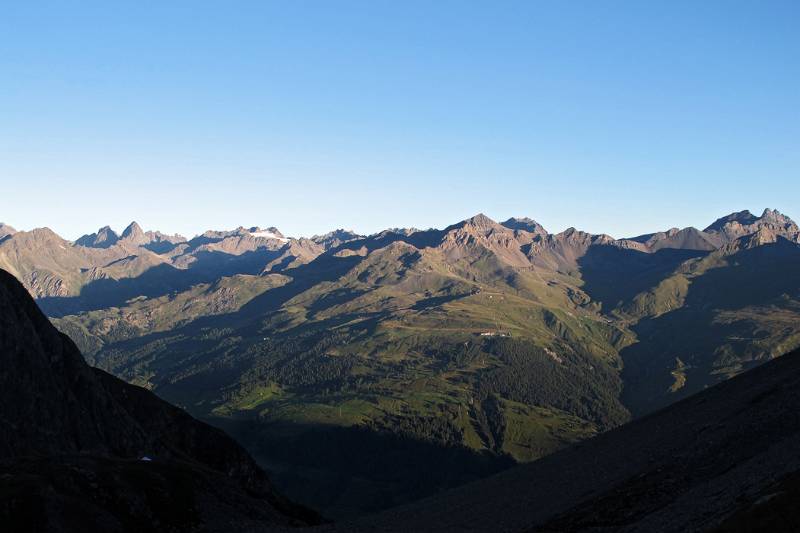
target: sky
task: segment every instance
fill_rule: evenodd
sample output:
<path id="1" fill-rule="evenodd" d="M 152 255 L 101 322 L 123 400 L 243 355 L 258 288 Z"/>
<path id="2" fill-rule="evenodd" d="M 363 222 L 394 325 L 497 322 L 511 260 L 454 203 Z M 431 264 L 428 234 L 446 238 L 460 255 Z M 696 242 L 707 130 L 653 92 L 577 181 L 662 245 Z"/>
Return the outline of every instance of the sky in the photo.
<path id="1" fill-rule="evenodd" d="M 758 213 L 768 206 L 800 219 L 800 1 L 467 1 L 323 0 L 62 2 L 8 2 L 0 19 L 0 220 L 20 229 L 48 226 L 70 240 L 107 224 L 120 231 L 133 219 L 146 228 L 191 236 L 208 229 L 276 225 L 285 235 L 308 236 L 343 227 L 367 234 L 389 227 L 443 227 L 481 212 L 499 221 L 512 216 L 531 216 L 553 232 L 571 227 L 623 237 L 679 226 L 705 227 L 719 216 L 746 208 Z"/>

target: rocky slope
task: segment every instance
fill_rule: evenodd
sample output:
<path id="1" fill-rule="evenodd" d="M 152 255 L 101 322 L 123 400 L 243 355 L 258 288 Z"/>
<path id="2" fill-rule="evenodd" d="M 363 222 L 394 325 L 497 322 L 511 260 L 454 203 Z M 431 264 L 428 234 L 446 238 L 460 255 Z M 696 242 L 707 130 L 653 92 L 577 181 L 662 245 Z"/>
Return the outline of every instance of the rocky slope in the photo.
<path id="1" fill-rule="evenodd" d="M 10 274 L 0 270 L 0 485 L 0 521 L 12 531 L 136 531 L 168 529 L 172 531 L 230 531 L 232 527 L 265 530 L 280 526 L 301 525 L 318 520 L 314 514 L 289 502 L 275 491 L 266 476 L 245 451 L 222 432 L 196 420 L 147 391 L 131 385 L 86 364 L 72 341 L 53 327 L 20 284 Z"/>

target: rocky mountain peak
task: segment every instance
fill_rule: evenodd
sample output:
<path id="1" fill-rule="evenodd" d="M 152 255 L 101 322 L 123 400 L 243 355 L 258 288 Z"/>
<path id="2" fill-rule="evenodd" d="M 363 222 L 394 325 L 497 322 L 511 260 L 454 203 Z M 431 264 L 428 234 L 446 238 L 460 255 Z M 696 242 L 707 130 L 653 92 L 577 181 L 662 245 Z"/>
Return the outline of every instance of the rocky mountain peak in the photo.
<path id="1" fill-rule="evenodd" d="M 275 227 L 269 227 L 265 229 L 256 226 L 246 229 L 240 228 L 240 232 L 251 237 L 277 240 L 284 243 L 290 241 Z"/>
<path id="2" fill-rule="evenodd" d="M 724 228 L 727 225 L 734 222 L 743 225 L 748 225 L 755 222 L 759 219 L 748 210 L 742 210 L 744 211 L 735 212 L 720 218 L 706 228 L 705 228 L 704 232 L 718 232 Z"/>
<path id="3" fill-rule="evenodd" d="M 127 227 L 126 227 L 121 236 L 120 240 L 130 244 L 137 245 L 137 246 L 149 243 L 149 239 L 138 223 L 134 221 Z"/>
<path id="4" fill-rule="evenodd" d="M 52 242 L 63 243 L 64 241 L 61 237 L 48 227 L 43 227 L 41 228 L 36 228 L 28 232 L 17 232 L 16 236 L 17 235 L 21 235 L 26 233 L 34 240 L 40 242 Z"/>
<path id="5" fill-rule="evenodd" d="M 310 239 L 315 240 L 323 240 L 331 238 L 349 238 L 358 237 L 358 234 L 350 230 L 339 228 L 322 235 L 315 235 Z"/>
<path id="6" fill-rule="evenodd" d="M 514 230 L 519 230 L 541 235 L 547 235 L 547 232 L 541 224 L 528 217 L 513 217 L 501 223 L 502 226 Z"/>
<path id="7" fill-rule="evenodd" d="M 340 228 L 327 233 L 323 235 L 316 235 L 311 238 L 312 241 L 323 246 L 326 250 L 340 245 L 346 242 L 362 238 L 362 236 L 350 230 L 346 230 Z"/>
<path id="8" fill-rule="evenodd" d="M 122 234 L 122 238 L 129 238 L 143 236 L 144 232 L 137 222 L 133 221 L 125 229 Z"/>
<path id="9" fill-rule="evenodd" d="M 454 231 L 459 232 L 464 232 L 475 235 L 487 235 L 495 231 L 508 232 L 508 230 L 484 214 L 480 213 L 476 215 L 444 229 L 444 233 L 449 233 Z"/>
<path id="10" fill-rule="evenodd" d="M 164 242 L 179 243 L 186 242 L 187 238 L 177 233 L 172 235 L 166 234 L 159 231 L 148 231 L 144 233 L 152 243 L 154 241 L 159 242 L 166 241 Z"/>
<path id="11" fill-rule="evenodd" d="M 780 226 L 782 226 L 786 229 L 797 228 L 796 223 L 792 219 L 776 210 L 766 208 L 758 221 Z"/>
<path id="12" fill-rule="evenodd" d="M 493 228 L 499 225 L 496 222 L 484 214 L 480 213 L 466 220 L 461 223 L 465 226 L 469 226 L 481 229 Z"/>
<path id="13" fill-rule="evenodd" d="M 95 233 L 83 236 L 76 240 L 75 244 L 80 246 L 96 248 L 107 248 L 116 244 L 119 240 L 120 236 L 108 226 L 104 226 Z"/>
<path id="14" fill-rule="evenodd" d="M 757 217 L 748 211 L 737 212 L 719 219 L 705 230 L 705 232 L 720 235 L 725 241 L 730 242 L 743 236 L 756 234 L 763 229 L 767 229 L 776 236 L 781 236 L 791 240 L 796 240 L 800 229 L 794 221 L 776 210 L 768 208 L 763 211 L 761 216 Z M 760 242 L 765 239 L 759 238 L 753 242 Z"/>

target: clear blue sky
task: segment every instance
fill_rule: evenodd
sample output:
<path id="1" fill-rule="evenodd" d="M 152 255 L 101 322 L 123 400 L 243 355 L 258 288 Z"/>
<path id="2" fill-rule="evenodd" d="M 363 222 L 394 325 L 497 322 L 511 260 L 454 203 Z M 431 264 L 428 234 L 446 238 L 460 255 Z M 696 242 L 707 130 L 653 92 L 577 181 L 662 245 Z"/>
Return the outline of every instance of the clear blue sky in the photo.
<path id="1" fill-rule="evenodd" d="M 48 225 L 69 239 L 107 224 L 119 230 L 134 218 L 147 228 L 193 235 L 209 228 L 275 225 L 289 235 L 308 235 L 343 226 L 367 233 L 391 226 L 441 227 L 482 211 L 495 219 L 528 214 L 556 232 L 570 226 L 620 237 L 680 225 L 703 226 L 731 210 L 774 207 L 800 219 L 800 3 L 796 1 L 407 1 L 196 1 L 10 2 L 0 18 L 0 219 L 22 229 Z"/>

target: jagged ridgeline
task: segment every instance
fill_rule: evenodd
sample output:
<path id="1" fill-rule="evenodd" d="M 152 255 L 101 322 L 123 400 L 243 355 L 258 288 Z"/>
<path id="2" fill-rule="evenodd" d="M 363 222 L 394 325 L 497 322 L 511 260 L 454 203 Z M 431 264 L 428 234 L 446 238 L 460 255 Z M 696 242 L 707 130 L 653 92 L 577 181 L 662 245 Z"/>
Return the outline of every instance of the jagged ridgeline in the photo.
<path id="1" fill-rule="evenodd" d="M 368 237 L 341 230 L 308 239 L 287 238 L 274 227 L 211 231 L 192 239 L 146 232 L 134 224 L 118 236 L 107 227 L 72 244 L 46 229 L 22 232 L 0 229 L 0 264 L 20 279 L 59 328 L 75 340 L 92 363 L 232 432 L 274 475 L 275 482 L 289 494 L 334 516 L 349 516 L 392 505 L 495 472 L 516 461 L 530 461 L 680 399 L 800 345 L 800 244 L 797 224 L 776 211 L 766 210 L 760 217 L 744 211 L 721 218 L 703 230 L 678 228 L 621 240 L 571 229 L 552 235 L 532 219 L 510 219 L 500 224 L 481 214 L 441 230 L 392 229 Z"/>

